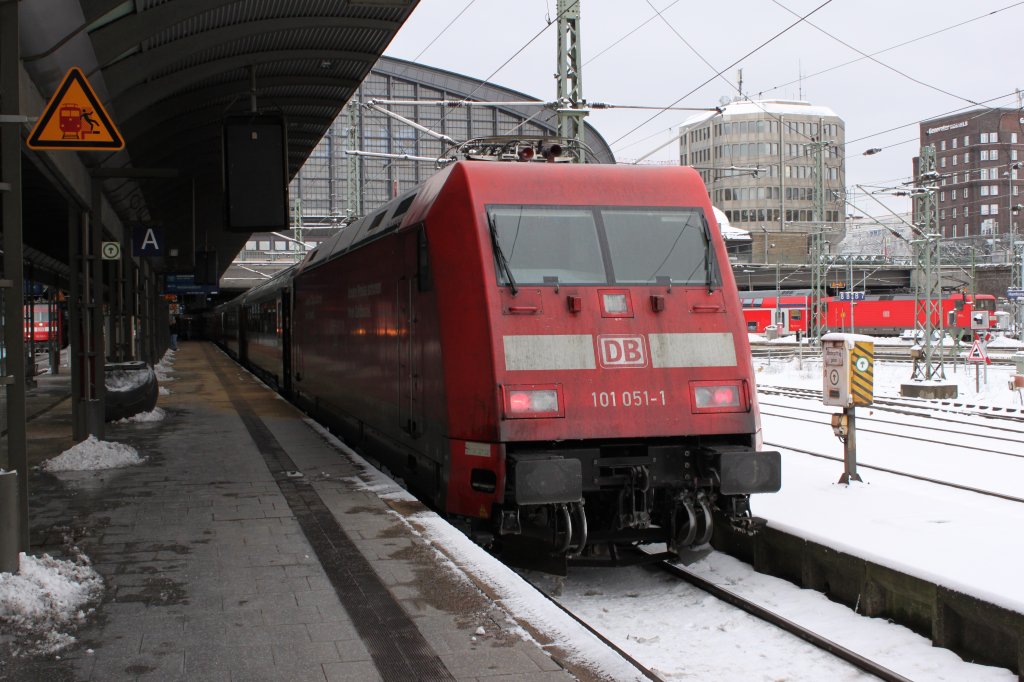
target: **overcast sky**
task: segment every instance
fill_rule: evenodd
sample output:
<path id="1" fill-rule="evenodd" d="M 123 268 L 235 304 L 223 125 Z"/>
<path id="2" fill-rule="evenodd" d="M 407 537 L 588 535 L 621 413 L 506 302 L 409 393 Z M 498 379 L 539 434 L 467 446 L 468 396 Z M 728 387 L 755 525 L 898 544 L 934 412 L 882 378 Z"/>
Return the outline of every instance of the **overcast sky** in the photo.
<path id="1" fill-rule="evenodd" d="M 801 99 L 833 109 L 846 123 L 847 185 L 894 186 L 909 179 L 918 144 L 918 121 L 977 106 L 1018 107 L 1015 89 L 1024 85 L 1020 72 L 1019 26 L 1024 25 L 1024 3 L 1011 0 L 931 0 L 736 0 L 700 4 L 687 0 L 581 0 L 583 94 L 587 101 L 636 106 L 712 107 L 737 93 L 737 69 L 743 68 L 743 91 L 751 97 Z M 493 82 L 550 102 L 556 97 L 557 27 L 546 23 L 556 17 L 556 0 L 422 0 L 385 54 Z M 618 109 L 592 112 L 588 120 L 605 138 L 620 161 L 634 160 L 668 141 L 690 112 Z M 649 158 L 678 161 L 678 144 L 672 143 Z M 868 198 L 854 201 L 870 215 L 885 215 L 885 210 Z M 905 199 L 886 202 L 905 211 Z M 883 148 L 879 154 L 863 156 L 868 148 Z"/>

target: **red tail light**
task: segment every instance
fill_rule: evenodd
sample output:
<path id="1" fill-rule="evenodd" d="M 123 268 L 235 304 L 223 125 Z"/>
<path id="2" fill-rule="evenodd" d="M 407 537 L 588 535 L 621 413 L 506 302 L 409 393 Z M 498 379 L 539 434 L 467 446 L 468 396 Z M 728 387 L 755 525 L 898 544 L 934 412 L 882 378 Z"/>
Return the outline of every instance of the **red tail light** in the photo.
<path id="1" fill-rule="evenodd" d="M 693 382 L 691 386 L 692 408 L 693 412 L 743 412 L 749 410 L 749 400 L 739 383 Z"/>
<path id="2" fill-rule="evenodd" d="M 562 398 L 561 385 L 556 384 L 548 385 L 514 385 L 502 387 L 505 417 L 506 419 L 564 417 L 564 404 Z"/>

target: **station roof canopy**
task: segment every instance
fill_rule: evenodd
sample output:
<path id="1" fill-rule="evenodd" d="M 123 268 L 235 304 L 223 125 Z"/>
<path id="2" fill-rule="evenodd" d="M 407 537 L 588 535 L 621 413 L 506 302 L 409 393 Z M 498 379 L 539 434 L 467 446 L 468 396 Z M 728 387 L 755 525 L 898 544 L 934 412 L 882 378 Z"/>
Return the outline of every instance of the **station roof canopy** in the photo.
<path id="1" fill-rule="evenodd" d="M 18 4 L 24 91 L 26 74 L 39 98 L 22 96 L 22 112 L 37 117 L 71 66 L 80 68 L 124 139 L 126 148 L 117 152 L 30 152 L 24 176 L 26 244 L 66 263 L 52 237 L 67 235 L 67 206 L 53 200 L 51 187 L 57 185 L 66 199 L 82 203 L 83 193 L 73 191 L 66 155 L 75 153 L 93 177 L 103 177 L 104 194 L 119 225 L 140 222 L 163 226 L 169 249 L 180 252 L 181 262 L 155 263 L 158 271 L 191 267 L 192 250 L 218 251 L 222 271 L 248 236 L 224 231 L 221 147 L 222 123 L 227 115 L 257 111 L 284 115 L 288 123 L 288 173 L 293 177 L 417 4 L 417 0 L 38 0 Z"/>

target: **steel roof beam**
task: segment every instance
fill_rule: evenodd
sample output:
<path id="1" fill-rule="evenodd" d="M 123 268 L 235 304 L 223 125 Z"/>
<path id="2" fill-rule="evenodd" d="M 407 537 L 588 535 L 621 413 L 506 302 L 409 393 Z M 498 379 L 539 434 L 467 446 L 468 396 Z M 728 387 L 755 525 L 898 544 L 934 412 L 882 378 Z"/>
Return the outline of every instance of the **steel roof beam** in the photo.
<path id="1" fill-rule="evenodd" d="M 329 60 L 334 61 L 355 61 L 371 64 L 377 60 L 373 54 L 335 50 L 285 50 L 281 51 L 259 52 L 227 57 L 209 61 L 160 77 L 150 74 L 153 80 L 136 85 L 127 91 L 119 91 L 108 108 L 115 112 L 117 117 L 127 119 L 148 106 L 184 91 L 195 84 L 237 69 L 284 62 Z M 344 103 L 338 105 L 339 110 Z"/>

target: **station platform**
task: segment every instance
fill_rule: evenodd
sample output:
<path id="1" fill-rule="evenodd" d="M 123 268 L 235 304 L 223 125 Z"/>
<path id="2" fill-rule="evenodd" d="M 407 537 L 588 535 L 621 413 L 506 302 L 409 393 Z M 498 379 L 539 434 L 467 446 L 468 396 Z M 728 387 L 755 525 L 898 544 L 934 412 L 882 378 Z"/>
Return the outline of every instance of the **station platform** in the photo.
<path id="1" fill-rule="evenodd" d="M 78 642 L 56 655 L 7 657 L 0 670 L 2 680 L 95 680 L 502 680 L 545 681 L 610 679 L 618 676 L 560 655 L 565 644 L 538 641 L 530 627 L 415 533 L 404 519 L 427 511 L 408 497 L 387 500 L 366 483 L 364 465 L 344 452 L 334 440 L 210 343 L 182 342 L 157 405 L 167 413 L 162 421 L 107 425 L 104 440 L 130 444 L 146 460 L 138 466 L 53 475 L 34 468 L 72 446 L 70 417 L 69 376 L 41 376 L 29 395 L 29 415 L 49 407 L 29 423 L 31 553 L 67 558 L 71 547 L 88 557 L 105 582 L 104 599 L 74 634 Z"/>

